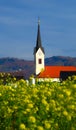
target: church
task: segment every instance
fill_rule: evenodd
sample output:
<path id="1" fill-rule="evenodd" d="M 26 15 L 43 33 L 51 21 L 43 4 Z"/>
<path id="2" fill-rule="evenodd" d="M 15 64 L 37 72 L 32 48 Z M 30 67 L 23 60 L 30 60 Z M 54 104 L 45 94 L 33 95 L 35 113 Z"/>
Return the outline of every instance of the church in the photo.
<path id="1" fill-rule="evenodd" d="M 76 75 L 76 67 L 74 66 L 45 66 L 45 53 L 44 49 L 42 45 L 40 31 L 40 20 L 38 20 L 38 26 L 37 35 L 36 46 L 34 48 L 34 62 L 35 68 L 34 69 L 35 77 L 37 77 L 40 81 L 47 80 L 56 81 L 65 80 L 69 77 L 68 76 Z"/>

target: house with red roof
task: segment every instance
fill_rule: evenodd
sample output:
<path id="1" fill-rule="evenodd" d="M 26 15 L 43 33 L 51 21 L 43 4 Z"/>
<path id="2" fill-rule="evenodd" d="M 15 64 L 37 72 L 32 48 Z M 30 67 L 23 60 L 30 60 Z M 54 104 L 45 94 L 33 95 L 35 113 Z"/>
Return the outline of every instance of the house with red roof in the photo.
<path id="1" fill-rule="evenodd" d="M 56 81 L 60 81 L 60 79 L 64 80 L 68 78 L 68 76 L 76 75 L 76 67 L 74 66 L 45 66 L 44 60 L 45 54 L 44 48 L 43 48 L 41 40 L 40 29 L 40 20 L 38 20 L 38 29 L 37 36 L 36 45 L 34 49 L 34 60 L 35 68 L 35 72 L 34 72 L 36 77 L 40 80 L 49 80 Z"/>
<path id="2" fill-rule="evenodd" d="M 38 76 L 38 77 L 40 80 L 44 79 L 45 80 L 49 80 L 50 79 L 52 81 L 56 81 L 65 80 L 69 77 L 68 76 L 76 75 L 76 67 L 72 66 L 45 66 L 45 67 L 44 71 L 40 72 Z"/>

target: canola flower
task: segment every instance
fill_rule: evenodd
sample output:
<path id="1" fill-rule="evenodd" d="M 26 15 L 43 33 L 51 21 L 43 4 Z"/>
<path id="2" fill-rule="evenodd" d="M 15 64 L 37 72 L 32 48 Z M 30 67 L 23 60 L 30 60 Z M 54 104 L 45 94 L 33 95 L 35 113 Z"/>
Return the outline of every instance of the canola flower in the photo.
<path id="1" fill-rule="evenodd" d="M 34 116 L 30 116 L 28 120 L 29 122 L 34 123 L 36 122 L 36 120 Z"/>
<path id="2" fill-rule="evenodd" d="M 68 113 L 65 109 L 65 111 L 63 111 L 63 115 L 66 116 L 68 115 Z"/>
<path id="3" fill-rule="evenodd" d="M 41 126 L 39 126 L 38 125 L 37 130 L 43 130 L 45 129 Z"/>
<path id="4" fill-rule="evenodd" d="M 26 81 L 22 79 L 23 80 L 16 81 L 16 79 L 12 79 L 8 76 L 6 85 L 5 83 L 4 85 L 1 79 L 0 86 L 0 129 L 7 130 L 75 130 L 76 128 L 76 80 L 75 76 L 74 79 L 72 81 L 68 79 L 68 80 L 61 83 L 55 83 L 51 82 L 47 83 L 36 83 L 34 86 L 34 88 L 31 84 L 27 84 L 27 82 Z M 0 75 L 3 77 L 3 74 Z M 67 129 L 66 127 L 67 125 Z"/>
<path id="5" fill-rule="evenodd" d="M 51 129 L 51 125 L 50 122 L 48 122 L 47 120 L 45 121 L 44 122 L 45 129 Z"/>
<path id="6" fill-rule="evenodd" d="M 33 104 L 31 103 L 29 103 L 28 106 L 28 108 L 33 108 Z"/>
<path id="7" fill-rule="evenodd" d="M 26 128 L 25 124 L 21 123 L 23 124 L 20 124 L 19 129 L 22 130 L 26 130 Z"/>
<path id="8" fill-rule="evenodd" d="M 44 99 L 42 99 L 42 104 L 47 105 L 47 101 Z"/>

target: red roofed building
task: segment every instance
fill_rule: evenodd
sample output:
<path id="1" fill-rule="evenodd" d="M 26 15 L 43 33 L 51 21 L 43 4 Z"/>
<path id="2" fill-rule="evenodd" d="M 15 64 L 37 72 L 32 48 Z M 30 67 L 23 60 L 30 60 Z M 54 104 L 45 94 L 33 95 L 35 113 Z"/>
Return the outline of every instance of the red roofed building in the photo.
<path id="1" fill-rule="evenodd" d="M 76 75 L 76 67 L 72 66 L 45 66 L 44 62 L 44 58 L 45 54 L 44 49 L 42 46 L 40 32 L 40 21 L 38 21 L 38 31 L 37 36 L 36 47 L 34 49 L 34 56 L 35 70 L 35 75 L 41 80 L 45 80 L 43 79 L 48 80 L 49 79 L 53 81 L 60 81 L 60 79 L 64 79 L 63 80 L 67 78 L 69 77 L 67 76 Z"/>
<path id="2" fill-rule="evenodd" d="M 42 79 L 45 78 L 43 79 L 49 78 L 53 81 L 60 81 L 60 79 L 64 79 L 63 80 L 67 78 L 69 77 L 67 76 L 76 75 L 76 67 L 72 66 L 45 66 L 44 72 L 43 70 L 38 76 L 38 78 Z"/>

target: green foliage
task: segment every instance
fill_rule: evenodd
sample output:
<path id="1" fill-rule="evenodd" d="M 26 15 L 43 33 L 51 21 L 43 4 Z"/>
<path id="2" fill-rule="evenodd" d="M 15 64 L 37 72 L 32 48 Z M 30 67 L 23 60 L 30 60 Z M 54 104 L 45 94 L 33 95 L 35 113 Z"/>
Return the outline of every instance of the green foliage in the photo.
<path id="1" fill-rule="evenodd" d="M 0 73 L 0 85 L 3 84 L 10 84 L 15 82 L 16 80 L 16 78 L 9 73 Z"/>
<path id="2" fill-rule="evenodd" d="M 37 82 L 35 85 L 29 84 L 24 80 L 22 79 L 18 81 L 10 80 L 7 79 L 8 83 L 5 84 L 4 85 L 0 79 L 0 129 L 3 130 L 76 130 L 76 78 L 74 75 L 73 77 L 66 80 L 61 83 L 53 82 L 45 83 L 45 82 L 38 84 Z"/>

